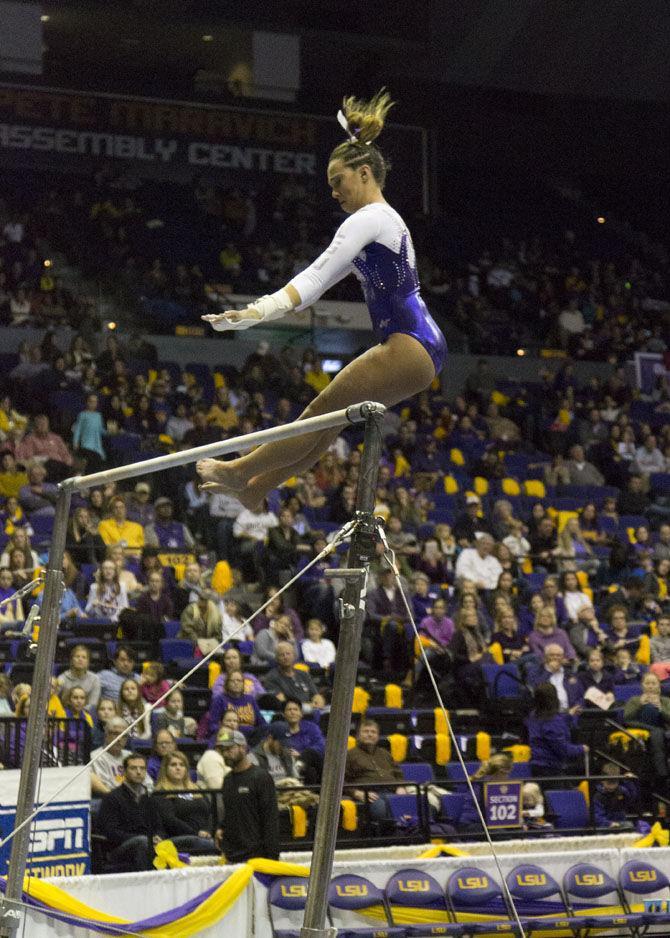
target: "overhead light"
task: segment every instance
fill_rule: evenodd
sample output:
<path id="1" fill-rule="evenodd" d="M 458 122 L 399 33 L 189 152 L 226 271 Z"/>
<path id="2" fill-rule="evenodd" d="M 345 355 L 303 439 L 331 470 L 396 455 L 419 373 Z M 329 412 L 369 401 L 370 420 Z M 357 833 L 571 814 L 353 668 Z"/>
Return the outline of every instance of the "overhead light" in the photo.
<path id="1" fill-rule="evenodd" d="M 523 348 L 520 348 L 516 350 L 516 355 L 520 357 L 521 357 L 525 356 L 526 352 Z"/>
<path id="2" fill-rule="evenodd" d="M 50 16 L 47 14 L 42 14 L 40 18 L 42 23 L 43 21 L 44 23 L 48 22 L 50 20 Z"/>
<path id="3" fill-rule="evenodd" d="M 52 265 L 52 260 L 48 258 L 46 258 L 45 260 L 44 258 L 43 266 L 46 268 L 50 268 Z"/>
<path id="4" fill-rule="evenodd" d="M 214 36 L 211 34 L 204 34 L 201 39 L 205 42 L 211 42 L 214 40 Z"/>
<path id="5" fill-rule="evenodd" d="M 602 225 L 606 223 L 606 218 L 603 216 L 597 216 L 596 220 L 598 224 Z"/>

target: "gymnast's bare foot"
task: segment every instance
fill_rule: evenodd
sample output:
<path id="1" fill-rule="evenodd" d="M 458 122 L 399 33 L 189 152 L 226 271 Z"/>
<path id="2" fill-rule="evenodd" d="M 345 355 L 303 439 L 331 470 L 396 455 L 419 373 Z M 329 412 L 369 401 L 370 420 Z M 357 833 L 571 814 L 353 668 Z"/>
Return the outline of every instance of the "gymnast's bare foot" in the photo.
<path id="1" fill-rule="evenodd" d="M 206 491 L 237 493 L 244 489 L 247 481 L 235 466 L 235 460 L 227 462 L 211 458 L 200 459 L 196 464 L 196 470 L 202 481 L 200 486 L 201 490 Z"/>

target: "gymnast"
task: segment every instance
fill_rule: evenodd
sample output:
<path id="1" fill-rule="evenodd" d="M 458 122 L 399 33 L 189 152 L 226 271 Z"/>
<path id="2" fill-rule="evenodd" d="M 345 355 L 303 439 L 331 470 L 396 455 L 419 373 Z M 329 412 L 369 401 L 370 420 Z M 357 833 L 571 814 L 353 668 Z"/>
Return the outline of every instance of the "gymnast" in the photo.
<path id="1" fill-rule="evenodd" d="M 347 96 L 337 118 L 349 138 L 332 150 L 327 169 L 328 184 L 344 212 L 349 215 L 324 253 L 279 291 L 262 297 L 243 310 L 202 316 L 216 330 L 239 329 L 281 318 L 285 313 L 310 306 L 351 271 L 360 280 L 378 343 L 345 366 L 302 413 L 300 419 L 321 415 L 370 399 L 391 407 L 427 388 L 445 364 L 446 342 L 420 295 L 414 248 L 409 231 L 399 214 L 386 202 L 383 192 L 388 166 L 374 142 L 383 128 L 386 116 L 393 103 L 384 89 L 367 102 Z M 289 478 L 309 470 L 337 437 L 340 431 L 331 429 L 266 444 L 243 456 L 227 461 L 204 458 L 196 463 L 203 491 L 224 491 L 235 495 L 246 507 L 255 508 L 269 492 Z"/>

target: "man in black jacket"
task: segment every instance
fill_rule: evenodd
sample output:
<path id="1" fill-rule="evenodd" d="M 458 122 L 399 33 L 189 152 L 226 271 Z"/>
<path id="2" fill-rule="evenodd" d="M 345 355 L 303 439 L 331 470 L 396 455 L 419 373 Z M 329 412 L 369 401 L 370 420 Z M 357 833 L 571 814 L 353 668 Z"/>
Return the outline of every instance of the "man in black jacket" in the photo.
<path id="1" fill-rule="evenodd" d="M 245 737 L 239 731 L 230 731 L 226 734 L 220 733 L 217 739 L 217 747 L 221 752 L 225 762 L 232 770 L 224 779 L 222 788 L 224 811 L 223 825 L 217 832 L 217 838 L 220 842 L 227 861 L 231 863 L 244 862 L 254 857 L 261 857 L 277 860 L 279 856 L 279 826 L 277 802 L 274 783 L 269 773 L 250 761 Z"/>
<path id="2" fill-rule="evenodd" d="M 106 837 L 112 847 L 109 857 L 110 862 L 125 864 L 130 870 L 143 870 L 152 869 L 152 854 L 148 838 L 152 837 L 152 846 L 162 839 L 162 831 L 157 830 L 158 819 L 153 810 L 147 787 L 143 784 L 146 777 L 146 759 L 142 754 L 131 753 L 123 760 L 123 779 L 121 784 L 103 797 L 96 825 L 100 833 Z"/>

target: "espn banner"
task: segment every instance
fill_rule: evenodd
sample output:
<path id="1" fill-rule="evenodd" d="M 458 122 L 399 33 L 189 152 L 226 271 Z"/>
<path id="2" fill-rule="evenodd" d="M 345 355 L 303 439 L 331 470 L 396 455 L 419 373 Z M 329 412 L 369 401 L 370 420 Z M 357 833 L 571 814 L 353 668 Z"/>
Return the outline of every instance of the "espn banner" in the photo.
<path id="1" fill-rule="evenodd" d="M 72 780 L 66 789 L 30 823 L 30 848 L 27 871 L 32 875 L 42 878 L 54 876 L 77 876 L 90 873 L 90 777 L 88 771 L 75 779 L 82 767 L 41 768 L 39 774 L 38 802 L 46 801 L 65 784 Z M 16 805 L 20 775 L 20 770 L 5 770 L 1 772 L 0 801 L 0 875 L 6 875 L 13 841 L 5 843 L 5 839 L 14 828 Z"/>

